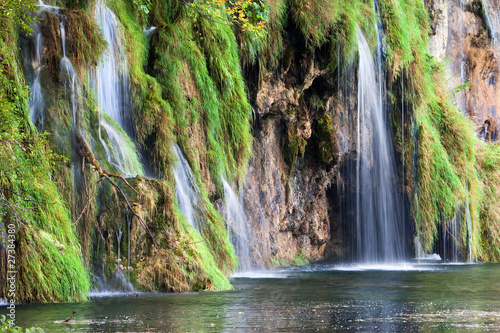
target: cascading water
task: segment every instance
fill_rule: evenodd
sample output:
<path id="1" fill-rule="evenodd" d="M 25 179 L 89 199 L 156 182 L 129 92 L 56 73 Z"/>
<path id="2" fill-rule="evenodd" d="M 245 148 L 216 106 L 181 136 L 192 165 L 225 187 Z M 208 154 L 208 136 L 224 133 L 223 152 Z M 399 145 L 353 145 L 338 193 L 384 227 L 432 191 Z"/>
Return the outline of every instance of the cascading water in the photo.
<path id="1" fill-rule="evenodd" d="M 357 259 L 362 262 L 396 262 L 404 259 L 404 248 L 402 230 L 402 215 L 395 177 L 396 173 L 395 161 L 390 132 L 388 125 L 384 103 L 385 86 L 381 67 L 381 43 L 379 38 L 377 64 L 373 61 L 372 54 L 364 36 L 358 28 L 357 32 L 359 52 L 358 99 L 357 144 L 356 177 L 356 227 Z"/>
<path id="2" fill-rule="evenodd" d="M 130 292 L 134 291 L 133 285 L 128 281 L 123 272 L 121 261 L 120 248 L 121 250 L 121 239 L 123 234 L 120 229 L 116 229 L 115 233 L 117 238 L 117 263 L 114 275 L 111 284 L 112 288 L 116 290 L 122 290 L 126 292 Z"/>
<path id="3" fill-rule="evenodd" d="M 187 220 L 189 224 L 199 231 L 200 227 L 202 212 L 199 207 L 202 207 L 202 203 L 199 189 L 197 185 L 196 180 L 187 161 L 184 157 L 178 145 L 174 143 L 173 148 L 176 155 L 176 162 L 174 166 L 174 175 L 176 186 L 176 197 L 179 208 Z"/>
<path id="4" fill-rule="evenodd" d="M 158 27 L 152 26 L 148 29 L 145 29 L 144 27 L 143 31 L 145 35 L 148 39 L 152 37 L 151 36 L 153 33 L 157 28 Z"/>
<path id="5" fill-rule="evenodd" d="M 441 261 L 441 257 L 437 254 L 436 253 L 430 254 L 426 254 L 420 241 L 418 236 L 414 236 L 415 255 L 415 259 L 416 259 L 420 262 L 421 260 L 430 261 Z"/>
<path id="6" fill-rule="evenodd" d="M 487 26 L 491 34 L 491 38 L 492 38 L 495 45 L 498 39 L 500 30 L 500 18 L 499 16 L 500 12 L 500 8 L 494 3 L 497 1 L 487 0 L 483 0 L 482 5 L 485 16 Z"/>
<path id="7" fill-rule="evenodd" d="M 239 259 L 239 271 L 249 271 L 253 268 L 251 245 L 251 234 L 248 220 L 246 216 L 242 202 L 233 190 L 231 186 L 223 178 L 224 198 L 226 208 L 226 212 L 225 216 L 228 230 L 233 246 L 235 247 L 236 253 Z"/>
<path id="8" fill-rule="evenodd" d="M 60 24 L 60 31 L 62 43 L 63 52 L 63 56 L 61 60 L 61 73 L 63 77 L 63 82 L 65 82 L 65 88 L 70 90 L 71 106 L 72 112 L 73 126 L 73 130 L 77 129 L 76 128 L 76 116 L 75 93 L 75 74 L 73 66 L 71 62 L 66 55 L 66 46 L 65 39 L 66 41 L 65 29 L 63 21 L 61 19 Z"/>
<path id="9" fill-rule="evenodd" d="M 469 190 L 468 181 L 466 181 L 466 190 L 467 194 L 465 210 L 467 227 L 467 238 L 468 258 L 468 262 L 473 262 L 472 251 L 471 244 L 472 246 L 472 236 L 473 232 L 471 215 L 470 208 Z"/>
<path id="10" fill-rule="evenodd" d="M 98 103 L 105 114 L 100 114 L 99 139 L 104 148 L 107 160 L 117 169 L 126 175 L 144 174 L 135 146 L 131 138 L 133 134 L 130 110 L 129 87 L 126 55 L 122 46 L 122 40 L 117 30 L 118 23 L 116 17 L 112 11 L 106 7 L 103 1 L 99 1 L 95 11 L 96 21 L 103 32 L 104 38 L 109 45 L 103 60 L 97 68 L 94 80 Z M 100 129 L 104 129 L 104 134 Z"/>
<path id="11" fill-rule="evenodd" d="M 30 84 L 30 88 L 32 95 L 30 101 L 30 118 L 33 124 L 37 127 L 39 131 L 42 131 L 44 118 L 43 113 L 44 104 L 44 100 L 40 82 L 40 75 L 42 68 L 42 36 L 41 32 L 37 26 L 35 45 L 35 50 L 34 55 L 31 62 L 34 70 L 34 77 Z"/>
<path id="12" fill-rule="evenodd" d="M 40 23 L 36 21 L 31 27 L 33 30 L 33 34 L 23 36 L 24 40 L 29 43 L 22 44 L 23 49 L 24 65 L 27 80 L 30 88 L 31 96 L 29 103 L 30 110 L 29 114 L 32 122 L 39 132 L 43 132 L 44 118 L 44 112 L 45 102 L 41 85 L 41 74 L 43 70 L 43 38 Z M 43 20 L 44 12 L 48 11 L 56 13 L 60 10 L 58 7 L 44 5 L 41 0 L 37 6 L 39 10 L 32 14 L 40 20 Z"/>
<path id="13" fill-rule="evenodd" d="M 120 229 L 116 229 L 115 234 L 116 232 L 117 242 L 117 265 L 116 270 L 122 270 L 120 269 L 121 259 L 120 251 L 121 247 L 121 238 L 123 233 L 122 232 Z"/>
<path id="14" fill-rule="evenodd" d="M 458 242 L 459 236 L 458 224 L 461 220 L 461 209 L 460 207 L 456 209 L 455 216 L 449 221 L 446 220 L 443 215 L 441 223 L 442 227 L 442 257 L 444 262 L 458 262 L 459 260 Z"/>

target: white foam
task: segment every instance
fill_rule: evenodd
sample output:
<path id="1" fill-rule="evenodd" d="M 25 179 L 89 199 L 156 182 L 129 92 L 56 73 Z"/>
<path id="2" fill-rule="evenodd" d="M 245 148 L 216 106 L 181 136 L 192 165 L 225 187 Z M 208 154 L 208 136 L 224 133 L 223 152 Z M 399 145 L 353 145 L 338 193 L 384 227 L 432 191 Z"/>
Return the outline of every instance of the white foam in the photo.
<path id="1" fill-rule="evenodd" d="M 419 260 L 426 260 L 437 261 L 441 261 L 442 259 L 439 255 L 435 253 L 431 254 L 427 254 L 423 253 L 425 254 L 421 255 L 417 258 L 414 259 Z"/>
<path id="2" fill-rule="evenodd" d="M 128 296 L 135 297 L 137 293 L 135 292 L 129 292 L 109 291 L 90 291 L 88 295 L 89 298 L 93 298 L 112 297 L 119 297 Z"/>
<path id="3" fill-rule="evenodd" d="M 400 263 L 386 264 L 361 264 L 357 263 L 353 264 L 345 264 L 329 266 L 324 267 L 323 271 L 423 271 L 436 270 L 436 267 L 432 267 L 404 262 Z"/>
<path id="4" fill-rule="evenodd" d="M 239 278 L 260 279 L 264 279 L 268 278 L 270 279 L 277 278 L 275 279 L 281 278 L 285 278 L 289 277 L 291 272 L 280 269 L 281 270 L 258 270 L 238 272 L 233 273 L 232 276 L 234 278 Z"/>

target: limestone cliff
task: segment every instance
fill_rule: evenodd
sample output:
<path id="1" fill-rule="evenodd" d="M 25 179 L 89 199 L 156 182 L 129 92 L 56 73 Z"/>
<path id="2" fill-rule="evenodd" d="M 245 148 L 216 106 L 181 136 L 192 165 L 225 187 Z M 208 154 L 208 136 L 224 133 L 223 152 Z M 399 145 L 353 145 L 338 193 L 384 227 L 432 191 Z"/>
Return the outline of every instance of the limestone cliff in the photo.
<path id="1" fill-rule="evenodd" d="M 495 41 L 497 25 L 489 19 L 490 14 L 496 20 L 499 3 L 495 0 L 482 1 L 448 0 L 425 1 L 430 14 L 432 30 L 430 37 L 432 42 L 430 52 L 439 60 L 448 63 L 449 77 L 449 89 L 458 89 L 456 96 L 457 104 L 464 113 L 474 121 L 478 137 L 487 141 L 496 141 L 499 128 L 499 116 L 496 111 L 500 106 L 500 96 L 497 82 L 499 73 L 498 52 Z"/>

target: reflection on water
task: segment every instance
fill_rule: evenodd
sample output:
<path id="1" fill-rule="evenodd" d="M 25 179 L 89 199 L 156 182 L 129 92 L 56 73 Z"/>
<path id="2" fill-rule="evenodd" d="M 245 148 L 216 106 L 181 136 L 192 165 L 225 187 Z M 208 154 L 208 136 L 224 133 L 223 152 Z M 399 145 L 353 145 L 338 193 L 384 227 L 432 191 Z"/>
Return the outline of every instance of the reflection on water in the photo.
<path id="1" fill-rule="evenodd" d="M 49 332 L 172 332 L 213 332 L 282 331 L 294 332 L 339 331 L 349 330 L 364 331 L 405 331 L 414 332 L 471 330 L 476 331 L 497 330 L 500 325 L 500 265 L 405 265 L 398 270 L 393 267 L 363 267 L 356 269 L 335 265 L 316 265 L 283 269 L 273 272 L 259 272 L 252 276 L 233 278 L 235 290 L 226 292 L 210 292 L 175 294 L 157 294 L 139 293 L 138 296 L 130 294 L 95 295 L 89 302 L 70 304 L 25 305 L 17 307 L 17 323 L 24 326 L 39 325 Z M 67 325 L 58 323 L 69 316 L 73 310 L 77 312 L 71 324 Z"/>

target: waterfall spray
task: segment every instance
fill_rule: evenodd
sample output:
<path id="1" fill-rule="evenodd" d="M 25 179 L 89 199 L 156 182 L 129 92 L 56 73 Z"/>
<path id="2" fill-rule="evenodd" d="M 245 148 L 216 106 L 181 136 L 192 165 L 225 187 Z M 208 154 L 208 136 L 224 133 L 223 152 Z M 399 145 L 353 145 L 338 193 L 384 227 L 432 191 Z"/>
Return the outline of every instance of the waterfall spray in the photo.
<path id="1" fill-rule="evenodd" d="M 200 228 L 202 212 L 200 210 L 203 204 L 202 203 L 200 194 L 195 178 L 187 161 L 184 157 L 178 145 L 174 144 L 173 149 L 176 155 L 177 160 L 174 166 L 174 176 L 176 185 L 176 197 L 179 208 L 184 216 L 185 216 L 189 224 L 199 231 Z"/>
<path id="2" fill-rule="evenodd" d="M 133 176 L 144 173 L 135 145 L 132 140 L 133 136 L 133 129 L 131 117 L 129 90 L 128 65 L 121 37 L 118 32 L 118 20 L 112 11 L 106 7 L 103 1 L 99 1 L 95 11 L 96 21 L 103 32 L 104 38 L 108 44 L 108 48 L 103 60 L 98 67 L 95 74 L 94 85 L 99 105 L 102 111 L 99 116 L 99 139 L 104 149 L 107 161 L 118 170 L 128 176 Z"/>
<path id="3" fill-rule="evenodd" d="M 240 265 L 239 268 L 240 271 L 250 271 L 253 265 L 252 261 L 251 240 L 251 234 L 248 220 L 247 219 L 241 199 L 239 198 L 225 179 L 222 179 L 224 190 L 224 199 L 226 208 L 226 212 L 225 216 L 228 230 L 232 243 L 236 250 Z"/>
<path id="4" fill-rule="evenodd" d="M 383 77 L 381 62 L 382 46 L 379 38 L 377 50 L 377 65 L 373 60 L 370 49 L 359 28 L 357 32 L 359 52 L 358 110 L 357 135 L 356 186 L 356 218 L 357 252 L 358 260 L 364 262 L 394 262 L 404 259 L 404 247 L 401 227 L 402 215 L 397 188 L 394 176 L 396 174 L 395 159 L 386 117 L 386 110 L 384 104 L 385 84 Z"/>

